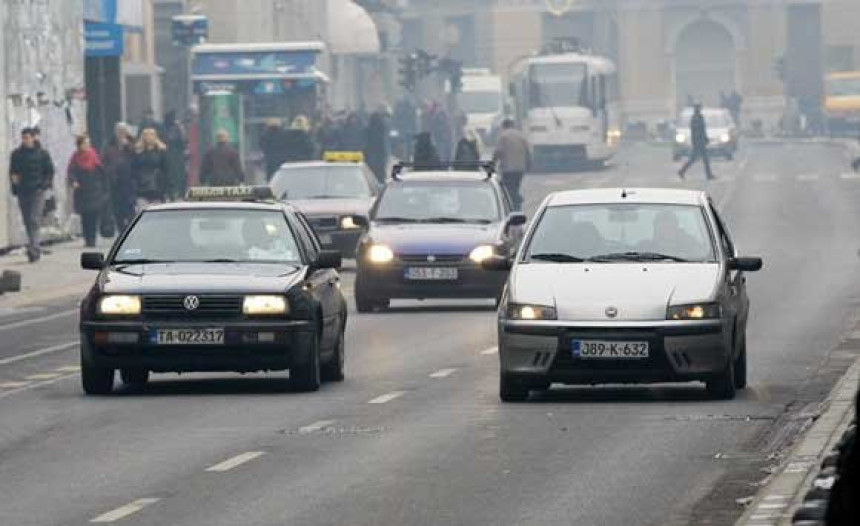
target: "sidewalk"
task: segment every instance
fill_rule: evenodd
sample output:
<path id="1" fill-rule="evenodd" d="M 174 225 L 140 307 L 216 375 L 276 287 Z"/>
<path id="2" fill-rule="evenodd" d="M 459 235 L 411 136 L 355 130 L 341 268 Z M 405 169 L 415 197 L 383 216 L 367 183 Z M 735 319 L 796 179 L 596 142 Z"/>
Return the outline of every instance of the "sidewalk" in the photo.
<path id="1" fill-rule="evenodd" d="M 69 242 L 59 243 L 44 248 L 48 252 L 36 263 L 28 264 L 24 249 L 19 249 L 0 257 L 0 272 L 7 270 L 21 273 L 21 291 L 0 295 L 0 310 L 47 303 L 56 300 L 73 296 L 82 297 L 94 281 L 97 273 L 80 269 L 80 254 L 85 251 L 82 240 L 78 239 Z M 112 240 L 100 240 L 98 247 L 94 250 L 108 251 Z"/>

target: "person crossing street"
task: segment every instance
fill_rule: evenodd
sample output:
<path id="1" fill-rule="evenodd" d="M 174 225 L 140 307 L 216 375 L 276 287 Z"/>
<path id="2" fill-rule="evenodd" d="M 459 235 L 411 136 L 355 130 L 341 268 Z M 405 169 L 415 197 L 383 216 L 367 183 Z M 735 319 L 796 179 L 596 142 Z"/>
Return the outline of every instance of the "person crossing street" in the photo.
<path id="1" fill-rule="evenodd" d="M 521 210 L 523 199 L 520 192 L 521 183 L 525 173 L 529 170 L 531 162 L 531 152 L 529 143 L 525 135 L 515 127 L 514 120 L 506 119 L 502 125 L 503 131 L 499 136 L 493 160 L 499 164 L 499 169 L 502 176 L 502 181 L 511 199 L 516 210 Z"/>
<path id="2" fill-rule="evenodd" d="M 26 128 L 21 133 L 21 145 L 12 153 L 10 161 L 11 192 L 17 197 L 28 239 L 27 250 L 28 260 L 32 263 L 39 260 L 41 255 L 40 236 L 41 220 L 45 202 L 45 193 L 51 188 L 55 171 L 51 157 L 47 150 L 43 149 L 37 140 L 37 134 L 30 128 Z"/>
<path id="3" fill-rule="evenodd" d="M 715 178 L 711 168 L 709 154 L 707 148 L 710 141 L 707 131 L 707 126 L 702 111 L 702 104 L 694 104 L 694 112 L 690 124 L 692 148 L 690 156 L 687 162 L 677 174 L 683 179 L 689 169 L 696 161 L 701 160 L 704 165 L 707 179 L 710 180 Z"/>

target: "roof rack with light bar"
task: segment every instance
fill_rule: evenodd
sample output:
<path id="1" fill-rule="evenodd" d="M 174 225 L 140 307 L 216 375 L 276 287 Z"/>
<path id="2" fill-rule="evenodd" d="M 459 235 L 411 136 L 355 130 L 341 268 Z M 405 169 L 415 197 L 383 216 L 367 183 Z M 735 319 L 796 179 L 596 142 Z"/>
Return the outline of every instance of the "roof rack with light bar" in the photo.
<path id="1" fill-rule="evenodd" d="M 392 169 L 392 179 L 399 180 L 405 171 L 416 172 L 468 172 L 483 171 L 488 179 L 492 178 L 496 173 L 495 163 L 491 161 L 454 161 L 452 162 L 447 162 L 428 164 L 400 162 L 394 165 Z"/>

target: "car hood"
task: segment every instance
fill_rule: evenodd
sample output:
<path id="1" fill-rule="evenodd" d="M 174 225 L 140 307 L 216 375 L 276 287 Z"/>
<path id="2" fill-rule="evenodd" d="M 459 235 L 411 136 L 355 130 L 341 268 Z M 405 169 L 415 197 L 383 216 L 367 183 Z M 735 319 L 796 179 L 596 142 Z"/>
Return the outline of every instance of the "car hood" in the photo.
<path id="1" fill-rule="evenodd" d="M 615 307 L 619 314 L 611 321 L 665 320 L 667 306 L 707 301 L 714 298 L 720 269 L 719 264 L 641 264 L 553 264 L 532 263 L 517 265 L 511 277 L 512 301 L 516 303 L 556 306 L 560 321 L 610 321 L 605 312 L 608 307 Z"/>
<path id="2" fill-rule="evenodd" d="M 100 288 L 103 293 L 157 294 L 182 293 L 268 293 L 284 291 L 301 281 L 305 268 L 288 265 L 256 264 L 170 263 L 165 264 L 126 265 L 111 267 L 102 272 L 100 276 Z"/>
<path id="3" fill-rule="evenodd" d="M 373 203 L 374 198 L 361 198 L 359 199 L 324 199 L 302 200 L 291 200 L 290 203 L 296 207 L 307 216 L 340 215 L 367 215 Z"/>
<path id="4" fill-rule="evenodd" d="M 442 254 L 468 254 L 478 245 L 494 243 L 498 236 L 499 224 L 484 225 L 466 224 L 418 224 L 396 225 L 382 225 L 375 223 L 372 228 L 369 238 L 372 242 L 386 245 L 398 254 L 405 255 Z"/>

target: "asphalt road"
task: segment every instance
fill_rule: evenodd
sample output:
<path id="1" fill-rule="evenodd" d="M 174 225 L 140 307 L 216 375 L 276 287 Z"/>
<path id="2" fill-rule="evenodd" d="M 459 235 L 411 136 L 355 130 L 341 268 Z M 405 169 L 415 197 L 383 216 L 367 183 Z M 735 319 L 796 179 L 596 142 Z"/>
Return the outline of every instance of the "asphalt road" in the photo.
<path id="1" fill-rule="evenodd" d="M 627 147 L 613 166 L 601 172 L 531 175 L 526 182 L 527 208 L 532 209 L 547 192 L 567 188 L 602 186 L 678 186 L 707 189 L 725 215 L 743 254 L 764 256 L 767 270 L 749 278 L 752 313 L 749 330 L 750 387 L 732 402 L 709 401 L 700 385 L 579 388 L 558 388 L 525 404 L 501 405 L 497 395 L 498 370 L 492 308 L 486 303 L 398 303 L 392 312 L 368 315 L 352 312 L 348 334 L 348 380 L 312 394 L 288 393 L 267 375 L 158 375 L 146 391 L 101 398 L 82 397 L 76 368 L 74 300 L 0 314 L 0 525 L 84 525 L 93 521 L 134 525 L 526 525 L 612 525 L 731 524 L 742 511 L 733 500 L 753 493 L 766 468 L 798 432 L 848 361 L 830 352 L 853 326 L 860 290 L 860 181 L 848 173 L 841 149 L 823 144 L 759 144 L 747 146 L 733 163 L 715 163 L 719 180 L 707 184 L 697 167 L 680 183 L 665 147 L 642 145 Z"/>

